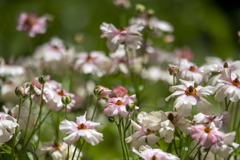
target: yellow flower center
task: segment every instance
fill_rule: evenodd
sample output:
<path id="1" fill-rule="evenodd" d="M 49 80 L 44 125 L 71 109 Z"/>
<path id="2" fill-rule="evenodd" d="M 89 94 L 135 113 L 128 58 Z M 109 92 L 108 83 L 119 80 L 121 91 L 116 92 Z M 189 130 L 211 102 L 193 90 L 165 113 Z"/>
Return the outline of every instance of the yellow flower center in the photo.
<path id="1" fill-rule="evenodd" d="M 151 160 L 158 160 L 158 159 L 154 154 L 154 156 L 149 159 Z"/>
<path id="2" fill-rule="evenodd" d="M 150 133 L 154 133 L 155 132 L 149 129 L 147 129 L 147 135 L 152 134 Z"/>
<path id="3" fill-rule="evenodd" d="M 236 79 L 232 81 L 232 84 L 236 86 L 240 85 L 240 80 L 239 82 L 238 78 L 234 78 Z"/>
<path id="4" fill-rule="evenodd" d="M 62 90 L 58 92 L 57 91 L 58 95 L 63 96 L 65 95 L 63 90 Z"/>
<path id="5" fill-rule="evenodd" d="M 211 131 L 210 127 L 205 127 L 204 130 L 207 134 L 208 133 Z"/>
<path id="6" fill-rule="evenodd" d="M 82 124 L 79 124 L 78 127 L 79 131 L 81 129 L 87 129 L 86 124 L 85 126 L 82 122 Z"/>
<path id="7" fill-rule="evenodd" d="M 116 105 L 122 105 L 124 103 L 120 100 L 119 99 L 116 103 Z"/>
<path id="8" fill-rule="evenodd" d="M 55 149 L 60 151 L 61 144 L 58 142 L 54 142 L 54 145 L 51 147 L 55 148 Z"/>
<path id="9" fill-rule="evenodd" d="M 185 94 L 189 96 L 190 95 L 196 95 L 196 89 L 192 86 L 188 87 L 185 91 Z"/>
<path id="10" fill-rule="evenodd" d="M 194 66 L 190 66 L 190 68 L 188 70 L 192 72 L 194 72 L 195 71 L 195 67 Z"/>

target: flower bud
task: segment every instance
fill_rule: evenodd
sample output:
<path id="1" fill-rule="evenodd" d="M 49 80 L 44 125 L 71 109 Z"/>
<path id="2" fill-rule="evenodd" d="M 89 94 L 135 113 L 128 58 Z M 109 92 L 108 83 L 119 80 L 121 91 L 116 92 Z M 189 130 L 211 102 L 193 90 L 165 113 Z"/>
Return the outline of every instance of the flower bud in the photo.
<path id="1" fill-rule="evenodd" d="M 109 122 L 113 123 L 115 120 L 115 118 L 113 117 L 108 117 Z"/>
<path id="2" fill-rule="evenodd" d="M 39 83 L 43 85 L 44 84 L 46 83 L 46 77 L 42 75 L 42 77 L 41 75 L 38 79 Z"/>
<path id="3" fill-rule="evenodd" d="M 224 68 L 228 68 L 228 63 L 226 61 L 223 66 Z"/>
<path id="4" fill-rule="evenodd" d="M 63 96 L 62 99 L 61 99 L 63 104 L 66 105 L 70 104 L 72 99 L 71 98 L 70 96 Z"/>
<path id="5" fill-rule="evenodd" d="M 154 15 L 154 10 L 152 9 L 148 9 L 147 11 L 147 15 L 150 17 Z"/>
<path id="6" fill-rule="evenodd" d="M 145 10 L 145 6 L 141 4 L 137 4 L 135 8 L 135 11 L 138 13 L 143 13 Z"/>
<path id="7" fill-rule="evenodd" d="M 135 108 L 135 106 L 132 102 L 131 104 L 127 104 L 126 108 L 128 112 L 130 112 L 134 110 Z"/>
<path id="8" fill-rule="evenodd" d="M 108 96 L 112 91 L 111 90 L 100 85 L 96 87 L 95 86 L 94 93 L 96 97 L 104 99 L 108 98 Z"/>
<path id="9" fill-rule="evenodd" d="M 175 76 L 176 76 L 179 71 L 178 67 L 174 66 L 170 66 L 169 69 L 169 74 Z"/>
<path id="10" fill-rule="evenodd" d="M 17 88 L 16 86 L 15 92 L 16 96 L 20 98 L 21 98 L 25 96 L 25 91 L 23 87 L 22 86 L 18 86 Z"/>
<path id="11" fill-rule="evenodd" d="M 154 29 L 155 28 L 151 25 L 149 25 L 147 29 L 150 31 L 153 31 Z"/>

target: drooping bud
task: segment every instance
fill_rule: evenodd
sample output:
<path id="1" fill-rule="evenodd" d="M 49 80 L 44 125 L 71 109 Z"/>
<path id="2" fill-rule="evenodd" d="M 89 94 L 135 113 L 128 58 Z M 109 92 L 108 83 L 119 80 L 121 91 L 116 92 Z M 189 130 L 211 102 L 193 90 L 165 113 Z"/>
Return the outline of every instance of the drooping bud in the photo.
<path id="1" fill-rule="evenodd" d="M 61 98 L 63 104 L 66 105 L 70 104 L 72 99 L 71 98 L 70 96 L 62 96 L 62 100 Z"/>
<path id="2" fill-rule="evenodd" d="M 174 66 L 170 66 L 169 69 L 169 74 L 175 76 L 176 76 L 179 71 L 178 67 Z"/>
<path id="3" fill-rule="evenodd" d="M 21 86 L 17 86 L 15 90 L 15 93 L 17 97 L 21 98 L 25 96 L 25 91 L 23 87 Z"/>
<path id="4" fill-rule="evenodd" d="M 42 75 L 42 77 L 41 75 L 38 79 L 39 83 L 43 85 L 44 84 L 46 83 L 46 77 Z"/>
<path id="5" fill-rule="evenodd" d="M 115 118 L 113 117 L 108 117 L 109 122 L 113 123 L 115 120 Z"/>
<path id="6" fill-rule="evenodd" d="M 148 9 L 147 11 L 147 15 L 150 17 L 154 15 L 154 10 L 152 9 Z"/>
<path id="7" fill-rule="evenodd" d="M 108 98 L 108 96 L 112 91 L 111 90 L 100 85 L 96 87 L 95 86 L 94 92 L 95 96 L 99 98 L 104 99 Z"/>
<path id="8" fill-rule="evenodd" d="M 228 63 L 226 61 L 223 66 L 224 68 L 228 68 Z"/>
<path id="9" fill-rule="evenodd" d="M 135 11 L 138 13 L 143 13 L 145 10 L 145 6 L 141 4 L 137 4 L 135 8 Z"/>
<path id="10" fill-rule="evenodd" d="M 128 112 L 130 112 L 134 110 L 135 108 L 135 106 L 132 102 L 131 104 L 127 104 L 126 108 Z"/>

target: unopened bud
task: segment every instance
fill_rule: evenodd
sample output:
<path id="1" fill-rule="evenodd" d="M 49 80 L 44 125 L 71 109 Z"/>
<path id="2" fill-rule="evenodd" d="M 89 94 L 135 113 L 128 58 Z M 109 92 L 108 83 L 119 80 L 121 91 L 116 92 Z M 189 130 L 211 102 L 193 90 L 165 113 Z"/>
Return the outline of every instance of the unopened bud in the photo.
<path id="1" fill-rule="evenodd" d="M 139 13 L 143 13 L 145 10 L 145 6 L 141 4 L 137 4 L 135 8 L 136 12 Z"/>
<path id="2" fill-rule="evenodd" d="M 66 105 L 70 104 L 72 99 L 71 98 L 70 96 L 63 96 L 62 99 L 61 99 L 63 104 Z"/>
<path id="3" fill-rule="evenodd" d="M 148 9 L 147 11 L 147 15 L 150 17 L 154 15 L 154 10 L 152 9 Z"/>
<path id="4" fill-rule="evenodd" d="M 42 77 L 41 75 L 38 79 L 39 83 L 43 84 L 42 85 L 46 83 L 46 77 L 42 75 Z"/>
<path id="5" fill-rule="evenodd" d="M 127 104 L 126 108 L 128 112 L 130 112 L 134 110 L 135 108 L 135 107 L 134 103 L 130 103 L 132 104 Z"/>
<path id="6" fill-rule="evenodd" d="M 115 118 L 114 117 L 110 117 L 108 118 L 109 122 L 113 123 L 115 120 Z"/>
<path id="7" fill-rule="evenodd" d="M 226 61 L 223 66 L 224 68 L 228 68 L 228 63 Z"/>
<path id="8" fill-rule="evenodd" d="M 16 86 L 15 93 L 17 96 L 17 97 L 21 98 L 24 97 L 25 93 L 25 91 L 23 87 L 22 86 L 18 86 L 17 88 Z"/>
<path id="9" fill-rule="evenodd" d="M 108 95 L 111 94 L 112 91 L 111 90 L 100 85 L 96 87 L 95 86 L 94 92 L 95 96 L 99 98 L 104 99 L 108 98 Z"/>
<path id="10" fill-rule="evenodd" d="M 170 66 L 172 67 L 169 67 L 169 74 L 175 76 L 176 76 L 179 71 L 178 67 L 174 66 Z"/>
<path id="11" fill-rule="evenodd" d="M 148 28 L 148 30 L 153 31 L 154 29 L 155 28 L 151 25 L 149 25 Z"/>

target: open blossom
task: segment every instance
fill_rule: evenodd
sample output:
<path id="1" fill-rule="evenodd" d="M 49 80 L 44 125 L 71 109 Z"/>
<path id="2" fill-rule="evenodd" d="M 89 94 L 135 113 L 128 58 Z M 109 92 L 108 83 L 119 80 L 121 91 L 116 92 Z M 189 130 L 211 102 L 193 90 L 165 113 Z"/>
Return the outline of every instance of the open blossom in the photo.
<path id="1" fill-rule="evenodd" d="M 3 145 L 3 144 L 11 139 L 15 131 L 15 129 L 18 125 L 19 126 L 16 122 L 16 119 L 15 119 L 9 115 L 5 113 L 0 112 L 0 146 Z"/>
<path id="2" fill-rule="evenodd" d="M 221 72 L 221 77 L 222 78 L 218 79 L 218 83 L 219 82 L 216 87 L 216 95 L 213 97 L 219 102 L 223 102 L 226 96 L 230 101 L 235 102 L 239 101 L 240 97 L 240 79 L 236 74 L 232 74 L 232 70 L 230 69 L 223 69 Z"/>
<path id="3" fill-rule="evenodd" d="M 137 154 L 145 160 L 179 160 L 181 159 L 176 156 L 169 153 L 164 152 L 160 149 L 153 149 L 150 147 L 146 145 L 147 146 L 141 146 L 139 150 L 141 151 L 139 152 L 134 148 L 133 147 L 133 152 Z"/>
<path id="4" fill-rule="evenodd" d="M 69 145 L 70 145 L 77 141 L 81 137 L 82 137 L 89 143 L 95 146 L 96 145 L 100 142 L 103 141 L 103 134 L 96 131 L 95 128 L 96 127 L 102 124 L 90 121 L 87 121 L 86 118 L 86 111 L 85 114 L 83 116 L 77 117 L 77 118 L 76 122 L 66 120 L 66 119 L 61 122 L 59 126 L 60 131 L 61 131 L 65 134 L 70 134 L 66 137 L 62 139 L 68 144 Z"/>
<path id="5" fill-rule="evenodd" d="M 110 59 L 102 52 L 94 51 L 93 51 L 89 53 L 82 52 L 84 53 L 79 53 L 75 58 L 73 67 L 74 69 L 75 70 L 85 74 L 90 74 L 90 73 L 95 75 L 99 77 L 100 77 L 106 74 L 108 71 L 110 67 L 111 63 Z"/>
<path id="6" fill-rule="evenodd" d="M 227 122 L 230 121 L 231 117 L 231 113 L 230 113 L 226 111 L 223 111 L 225 112 L 218 114 L 220 115 L 214 115 L 212 114 L 206 115 L 202 113 L 198 113 L 197 115 L 194 115 L 194 119 L 193 120 L 197 123 L 214 123 L 214 124 L 217 128 L 221 129 L 225 132 L 229 131 L 228 130 Z"/>
<path id="7" fill-rule="evenodd" d="M 127 104 L 132 104 L 134 103 L 133 99 L 135 98 L 135 95 L 131 95 L 133 96 L 127 97 L 129 96 L 121 97 L 108 98 L 108 102 L 105 107 L 103 113 L 105 115 L 109 117 L 119 115 L 119 113 L 122 117 L 127 118 L 127 117 L 132 115 L 134 111 L 133 109 L 133 111 L 129 113 L 126 108 Z M 135 109 L 138 109 L 137 105 L 136 107 L 135 105 Z"/>
<path id="8" fill-rule="evenodd" d="M 49 152 L 50 153 L 53 160 L 65 160 L 67 156 L 68 152 L 68 145 L 64 142 L 50 142 L 46 143 L 43 143 L 43 146 L 39 147 L 36 152 L 39 158 L 40 157 L 47 152 Z M 75 146 L 71 145 L 69 147 L 69 159 L 67 160 L 72 160 L 74 151 L 75 150 Z M 78 159 L 77 158 L 79 153 L 79 149 L 77 149 L 75 154 L 74 156 L 74 160 L 80 160 L 82 156 L 82 153 L 80 153 L 80 155 Z"/>
<path id="9" fill-rule="evenodd" d="M 140 33 L 144 27 L 142 25 L 138 24 L 133 25 L 125 28 L 117 29 L 116 28 L 113 24 L 109 24 L 104 22 L 100 27 L 100 28 L 102 31 L 101 39 L 102 38 L 107 38 L 107 46 L 110 51 L 111 52 L 115 52 L 118 48 L 121 43 L 125 43 L 126 46 L 131 49 L 139 49 L 141 44 L 142 37 L 141 36 L 142 34 Z"/>
<path id="10" fill-rule="evenodd" d="M 205 76 L 203 71 L 202 68 L 197 67 L 196 65 L 191 62 L 190 62 L 186 59 L 181 59 L 179 66 L 179 72 L 176 77 L 178 81 L 180 79 L 181 79 L 189 81 L 195 81 L 198 85 L 202 83 L 205 79 Z"/>
<path id="11" fill-rule="evenodd" d="M 37 33 L 38 34 L 42 34 L 46 32 L 47 20 L 47 18 L 43 16 L 42 17 L 38 17 L 36 13 L 32 13 L 28 14 L 24 12 L 22 13 L 21 13 L 18 20 L 17 29 L 19 31 L 25 31 L 29 37 L 35 37 Z"/>
<path id="12" fill-rule="evenodd" d="M 188 128 L 188 130 L 190 134 L 193 139 L 200 140 L 200 145 L 201 145 L 206 148 L 208 148 L 215 144 L 217 141 L 217 140 L 222 138 L 225 134 L 223 132 L 219 131 L 219 129 L 215 127 L 215 126 L 211 124 L 211 126 L 210 126 L 199 124 L 195 125 L 194 125 Z"/>
<path id="13" fill-rule="evenodd" d="M 196 88 L 194 88 L 194 81 L 185 81 L 180 79 L 179 81 L 180 81 L 182 85 L 170 86 L 169 91 L 173 92 L 175 92 L 165 99 L 167 101 L 171 98 L 175 96 L 180 95 L 174 102 L 173 106 L 174 110 L 176 108 L 178 115 L 184 117 L 191 115 L 192 105 L 197 105 L 199 112 L 204 113 L 208 113 L 213 107 L 213 105 L 211 104 L 205 99 L 201 96 L 205 96 L 210 95 L 214 93 L 214 87 L 210 86 L 206 86 L 206 87 L 199 86 Z"/>

